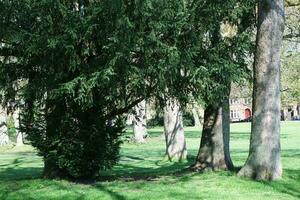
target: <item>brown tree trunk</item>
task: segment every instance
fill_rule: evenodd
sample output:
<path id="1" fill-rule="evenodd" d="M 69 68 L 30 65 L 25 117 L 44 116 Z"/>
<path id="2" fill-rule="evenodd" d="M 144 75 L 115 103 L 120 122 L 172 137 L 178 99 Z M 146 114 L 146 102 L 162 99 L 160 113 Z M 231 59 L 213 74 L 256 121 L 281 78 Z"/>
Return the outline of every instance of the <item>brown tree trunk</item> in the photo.
<path id="1" fill-rule="evenodd" d="M 133 129 L 134 137 L 134 141 L 138 143 L 145 143 L 145 138 L 147 134 L 146 121 L 146 102 L 145 100 L 141 102 L 134 107 Z"/>
<path id="2" fill-rule="evenodd" d="M 166 144 L 166 158 L 168 158 L 168 160 L 173 161 L 171 160 L 180 161 L 186 159 L 187 154 L 186 143 L 184 133 L 183 125 L 182 112 L 180 111 L 180 107 L 179 103 L 175 100 L 171 100 L 169 101 L 168 101 L 164 109 L 164 129 Z"/>
<path id="3" fill-rule="evenodd" d="M 278 179 L 282 176 L 282 171 L 280 151 L 280 52 L 284 26 L 284 7 L 283 0 L 260 0 L 258 6 L 258 28 L 257 35 L 254 74 L 253 103 L 253 115 L 249 155 L 245 165 L 240 171 L 238 175 L 243 176 L 250 177 L 257 180 L 273 180 Z"/>
<path id="4" fill-rule="evenodd" d="M 223 103 L 215 104 L 208 105 L 205 110 L 204 115 L 204 120 L 201 141 L 199 150 L 196 162 L 192 165 L 192 169 L 197 171 L 212 170 L 229 170 L 233 169 L 233 165 L 230 157 L 229 148 L 229 134 L 230 130 L 229 125 L 229 102 L 227 97 Z"/>

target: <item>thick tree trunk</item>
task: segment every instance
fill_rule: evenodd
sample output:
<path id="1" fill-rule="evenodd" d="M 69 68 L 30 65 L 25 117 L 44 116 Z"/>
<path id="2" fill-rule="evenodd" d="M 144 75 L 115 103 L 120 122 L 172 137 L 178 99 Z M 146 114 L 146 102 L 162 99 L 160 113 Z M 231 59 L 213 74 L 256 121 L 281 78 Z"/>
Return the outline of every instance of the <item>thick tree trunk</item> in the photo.
<path id="1" fill-rule="evenodd" d="M 228 99 L 222 103 L 207 106 L 204 113 L 204 120 L 201 141 L 199 150 L 198 155 L 196 161 L 194 165 L 192 165 L 192 169 L 197 171 L 212 170 L 229 170 L 233 169 L 233 165 L 230 157 L 229 148 L 229 130 L 230 132 L 229 123 L 229 104 Z"/>
<path id="2" fill-rule="evenodd" d="M 1 107 L 0 108 L 0 146 L 6 145 L 9 144 L 9 139 L 7 129 L 7 122 L 6 124 L 7 117 L 6 110 Z"/>
<path id="3" fill-rule="evenodd" d="M 164 109 L 164 129 L 166 144 L 166 158 L 168 158 L 168 160 L 173 161 L 171 160 L 180 161 L 186 159 L 187 154 L 186 143 L 184 133 L 183 125 L 182 112 L 180 111 L 180 107 L 179 103 L 175 100 L 171 100 L 169 101 L 168 101 Z"/>
<path id="4" fill-rule="evenodd" d="M 273 180 L 278 179 L 282 176 L 282 171 L 280 151 L 280 52 L 284 26 L 284 7 L 283 0 L 260 0 L 258 6 L 258 26 L 254 72 L 253 106 L 253 115 L 249 155 L 245 166 L 240 170 L 239 175 L 249 177 L 258 180 Z"/>
<path id="5" fill-rule="evenodd" d="M 146 119 L 146 101 L 144 100 L 134 107 L 133 127 L 134 139 L 135 142 L 140 143 L 144 143 L 145 141 L 145 137 L 147 136 Z"/>

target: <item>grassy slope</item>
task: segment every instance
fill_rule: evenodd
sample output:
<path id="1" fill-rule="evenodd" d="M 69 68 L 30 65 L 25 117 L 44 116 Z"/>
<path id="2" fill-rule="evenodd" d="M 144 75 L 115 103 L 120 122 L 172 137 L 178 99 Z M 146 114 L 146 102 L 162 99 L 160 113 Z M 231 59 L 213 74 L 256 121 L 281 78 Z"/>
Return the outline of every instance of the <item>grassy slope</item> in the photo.
<path id="1" fill-rule="evenodd" d="M 161 128 L 150 129 L 151 137 L 147 144 L 139 145 L 127 143 L 123 145 L 121 152 L 121 159 L 119 164 L 110 171 L 103 173 L 106 177 L 106 181 L 86 184 L 71 183 L 66 181 L 56 180 L 44 180 L 39 177 L 42 170 L 42 162 L 40 158 L 36 156 L 31 147 L 16 148 L 10 149 L 4 148 L 0 148 L 0 200 L 17 199 L 23 200 L 32 199 L 58 199 L 69 200 L 98 199 L 102 200 L 111 199 L 121 200 L 130 199 L 173 199 L 273 199 L 300 199 L 300 122 L 286 122 L 282 124 L 282 150 L 284 174 L 283 179 L 279 181 L 271 183 L 265 182 L 257 182 L 237 177 L 234 173 L 226 172 L 210 172 L 205 174 L 193 173 L 182 175 L 171 173 L 183 168 L 191 164 L 196 155 L 199 144 L 199 131 L 194 128 L 186 128 L 187 143 L 190 157 L 187 162 L 181 163 L 171 163 L 162 161 L 164 153 L 164 138 L 161 136 L 162 132 Z M 236 166 L 240 166 L 244 163 L 248 153 L 250 124 L 246 123 L 244 124 L 232 124 L 231 147 L 232 157 Z"/>

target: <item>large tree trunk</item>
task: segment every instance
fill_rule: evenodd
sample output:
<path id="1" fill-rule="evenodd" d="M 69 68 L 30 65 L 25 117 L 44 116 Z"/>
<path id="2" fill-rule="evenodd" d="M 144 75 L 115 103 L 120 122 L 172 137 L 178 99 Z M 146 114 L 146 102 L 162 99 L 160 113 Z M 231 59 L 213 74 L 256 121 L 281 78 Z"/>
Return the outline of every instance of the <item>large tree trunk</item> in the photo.
<path id="1" fill-rule="evenodd" d="M 134 137 L 134 141 L 138 143 L 144 143 L 145 141 L 145 137 L 147 136 L 146 119 L 146 101 L 144 100 L 138 104 L 134 107 L 133 128 Z"/>
<path id="2" fill-rule="evenodd" d="M 284 7 L 283 0 L 260 0 L 258 6 L 258 26 L 254 72 L 253 106 L 253 115 L 249 155 L 245 166 L 240 170 L 239 175 L 249 177 L 258 180 L 272 180 L 280 178 L 282 174 L 281 158 L 280 153 L 280 52 L 284 26 Z"/>
<path id="3" fill-rule="evenodd" d="M 171 160 L 180 161 L 186 159 L 187 154 L 186 143 L 184 133 L 183 125 L 182 112 L 180 111 L 180 107 L 179 103 L 175 100 L 169 100 L 166 104 L 165 108 L 164 109 L 164 129 L 166 144 L 166 158 L 168 158 L 168 160 L 173 161 Z"/>
<path id="4" fill-rule="evenodd" d="M 229 148 L 229 134 L 230 130 L 229 125 L 229 102 L 227 97 L 225 103 L 214 104 L 208 105 L 205 110 L 204 115 L 204 120 L 201 141 L 199 150 L 196 162 L 192 165 L 192 169 L 197 171 L 212 170 L 229 170 L 233 169 L 233 165 L 230 157 Z"/>
<path id="5" fill-rule="evenodd" d="M 9 139 L 7 129 L 7 122 L 6 124 L 7 117 L 6 110 L 1 107 L 0 108 L 0 146 L 7 145 L 9 143 Z"/>

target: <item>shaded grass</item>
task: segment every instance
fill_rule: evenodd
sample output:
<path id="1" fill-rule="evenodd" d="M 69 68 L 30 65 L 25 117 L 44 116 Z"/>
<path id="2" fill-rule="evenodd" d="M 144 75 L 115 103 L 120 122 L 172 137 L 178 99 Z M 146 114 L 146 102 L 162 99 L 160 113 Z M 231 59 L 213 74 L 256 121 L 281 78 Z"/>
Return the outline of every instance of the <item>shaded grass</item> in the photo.
<path id="1" fill-rule="evenodd" d="M 232 199 L 300 199 L 300 122 L 284 122 L 282 125 L 282 158 L 284 170 L 283 179 L 272 183 L 266 182 L 255 182 L 250 180 L 237 177 L 234 172 L 210 172 L 202 174 L 196 173 L 188 173 L 180 174 L 176 172 L 189 166 L 195 158 L 199 146 L 201 131 L 196 128 L 189 127 L 185 129 L 187 140 L 189 159 L 183 163 L 166 162 L 162 160 L 165 150 L 164 145 L 164 138 L 162 135 L 162 127 L 154 128 L 149 131 L 151 137 L 147 139 L 147 144 L 124 143 L 121 149 L 121 158 L 119 164 L 109 171 L 101 172 L 101 181 L 86 184 L 80 183 L 74 183 L 63 180 L 45 180 L 40 178 L 43 166 L 41 158 L 37 156 L 33 149 L 29 146 L 11 149 L 0 148 L 0 200 L 23 199 L 53 199 L 74 200 L 99 199 L 103 200 L 110 199 L 124 200 L 131 199 Z M 244 123 L 242 124 L 232 124 L 231 145 L 231 152 L 233 160 L 236 166 L 241 166 L 245 161 L 248 155 L 250 123 Z M 131 134 L 129 130 L 126 134 Z"/>

